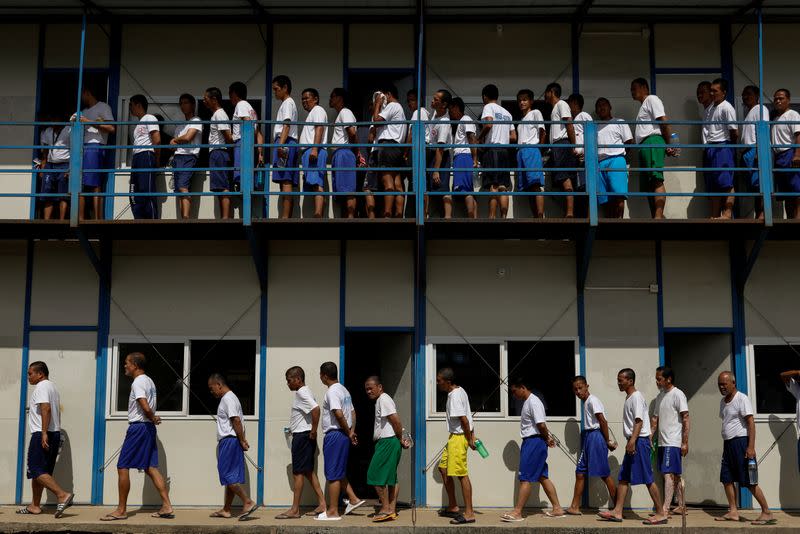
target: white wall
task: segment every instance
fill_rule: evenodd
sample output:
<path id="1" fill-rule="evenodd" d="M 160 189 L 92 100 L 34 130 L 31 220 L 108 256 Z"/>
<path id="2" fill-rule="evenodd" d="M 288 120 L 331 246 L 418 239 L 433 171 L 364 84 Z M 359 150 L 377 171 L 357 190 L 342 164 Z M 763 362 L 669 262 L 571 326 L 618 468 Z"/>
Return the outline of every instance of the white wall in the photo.
<path id="1" fill-rule="evenodd" d="M 415 64 L 414 52 L 415 48 L 415 37 L 413 25 L 409 24 L 350 24 L 349 29 L 349 68 L 412 68 Z"/>
<path id="2" fill-rule="evenodd" d="M 80 63 L 81 24 L 47 24 L 45 48 L 45 68 L 72 68 L 77 69 Z M 109 61 L 109 38 L 100 26 L 96 24 L 88 24 L 86 34 L 84 64 L 86 68 L 107 68 Z M 106 26 L 105 30 L 110 34 L 110 30 Z"/>
<path id="3" fill-rule="evenodd" d="M 33 267 L 31 315 L 31 324 L 48 325 L 93 325 L 97 324 L 98 280 L 97 275 L 85 253 L 77 241 L 68 242 L 62 241 L 53 242 L 47 241 L 40 241 L 35 243 Z"/>

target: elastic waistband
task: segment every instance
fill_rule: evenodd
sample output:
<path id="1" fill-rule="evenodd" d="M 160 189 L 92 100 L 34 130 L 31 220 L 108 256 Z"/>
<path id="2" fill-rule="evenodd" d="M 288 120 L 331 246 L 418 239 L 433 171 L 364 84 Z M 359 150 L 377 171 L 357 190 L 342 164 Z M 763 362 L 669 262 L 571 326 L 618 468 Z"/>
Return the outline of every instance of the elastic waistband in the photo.
<path id="1" fill-rule="evenodd" d="M 623 158 L 626 156 L 623 154 L 615 154 L 611 155 L 607 155 L 603 157 L 599 158 L 599 161 L 604 161 L 617 158 Z M 592 430 L 597 430 L 595 429 L 594 429 Z"/>
<path id="2" fill-rule="evenodd" d="M 292 435 L 301 435 L 310 434 L 310 430 L 306 430 L 308 431 L 294 432 L 292 432 Z"/>
<path id="3" fill-rule="evenodd" d="M 724 443 L 727 443 L 740 440 L 745 440 L 749 439 L 749 436 L 738 436 L 736 437 L 724 440 Z"/>
<path id="4" fill-rule="evenodd" d="M 233 435 L 234 436 L 228 435 L 223 437 L 219 440 L 220 442 L 229 439 L 238 439 L 237 436 Z"/>
<path id="5" fill-rule="evenodd" d="M 297 141 L 297 139 L 293 137 L 290 136 L 288 137 L 286 142 L 293 141 L 296 143 Z M 281 136 L 279 135 L 275 135 L 274 138 L 275 140 L 279 140 Z M 274 146 L 273 148 L 275 148 Z"/>
<path id="6" fill-rule="evenodd" d="M 151 425 L 155 426 L 154 423 L 153 423 L 149 421 L 136 421 L 134 422 L 128 422 L 129 426 L 134 425 L 144 424 L 145 425 Z"/>
<path id="7" fill-rule="evenodd" d="M 709 142 L 706 144 L 713 145 L 721 145 L 730 144 L 730 142 L 728 141 L 721 141 L 717 142 Z"/>
<path id="8" fill-rule="evenodd" d="M 536 439 L 544 439 L 542 435 L 540 434 L 535 434 L 537 435 L 527 436 L 522 438 L 523 440 Z"/>
<path id="9" fill-rule="evenodd" d="M 582 433 L 588 433 L 595 432 L 601 430 L 598 428 L 590 428 L 586 429 L 584 429 L 583 428 Z"/>
<path id="10" fill-rule="evenodd" d="M 399 142 L 392 139 L 380 139 L 382 140 L 378 140 L 378 144 L 399 144 Z"/>

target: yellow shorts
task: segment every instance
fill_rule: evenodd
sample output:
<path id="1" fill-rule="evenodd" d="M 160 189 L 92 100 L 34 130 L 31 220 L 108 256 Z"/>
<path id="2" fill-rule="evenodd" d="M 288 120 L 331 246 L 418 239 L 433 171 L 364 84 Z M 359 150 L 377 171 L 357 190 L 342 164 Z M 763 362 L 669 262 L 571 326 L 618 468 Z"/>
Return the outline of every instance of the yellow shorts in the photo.
<path id="1" fill-rule="evenodd" d="M 466 437 L 462 434 L 451 434 L 448 440 L 447 445 L 443 453 L 438 467 L 446 470 L 447 476 L 460 477 L 468 475 L 467 464 L 467 453 L 469 446 Z"/>

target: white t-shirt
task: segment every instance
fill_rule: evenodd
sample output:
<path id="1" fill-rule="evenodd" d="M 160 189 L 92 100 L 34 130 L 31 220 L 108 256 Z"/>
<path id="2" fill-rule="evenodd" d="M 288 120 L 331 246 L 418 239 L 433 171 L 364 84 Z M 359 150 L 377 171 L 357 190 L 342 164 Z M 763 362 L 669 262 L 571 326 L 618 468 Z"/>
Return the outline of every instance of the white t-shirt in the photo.
<path id="1" fill-rule="evenodd" d="M 283 130 L 284 125 L 279 122 L 287 121 L 297 122 L 298 118 L 298 113 L 295 101 L 290 96 L 282 102 L 278 110 L 277 115 L 275 120 L 278 121 L 274 126 L 273 133 L 274 137 L 279 137 Z M 297 124 L 291 124 L 289 127 L 289 133 L 288 137 L 297 140 L 298 138 L 298 128 Z"/>
<path id="2" fill-rule="evenodd" d="M 257 115 L 253 107 L 245 100 L 241 100 L 236 105 L 232 117 L 234 121 L 250 120 L 257 121 Z M 234 141 L 241 139 L 241 123 L 235 121 L 232 125 L 232 137 Z"/>
<path id="3" fill-rule="evenodd" d="M 582 111 L 573 118 L 574 128 L 576 139 L 576 144 L 580 145 L 584 144 L 584 123 L 593 120 L 590 114 L 586 112 Z M 578 153 L 584 153 L 584 147 L 578 147 L 576 149 Z"/>
<path id="4" fill-rule="evenodd" d="M 56 432 L 60 431 L 60 396 L 54 384 L 46 378 L 34 386 L 29 402 L 28 424 L 31 433 L 38 432 L 42 432 L 42 421 L 40 404 L 48 403 L 50 406 L 50 419 L 47 430 L 49 432 Z"/>
<path id="5" fill-rule="evenodd" d="M 327 123 L 323 128 L 323 135 L 320 143 L 325 143 L 328 135 L 328 128 L 327 124 L 328 120 L 327 112 L 320 105 L 315 105 L 306 118 L 306 123 L 302 129 L 299 142 L 301 144 L 310 144 L 314 143 L 315 131 L 316 125 L 309 123 Z M 303 147 L 301 150 L 305 151 L 312 147 Z M 325 147 L 319 147 L 320 149 Z"/>
<path id="6" fill-rule="evenodd" d="M 335 145 L 340 144 L 349 144 L 349 137 L 347 133 L 347 129 L 352 128 L 356 128 L 358 127 L 352 124 L 346 126 L 341 123 L 351 123 L 356 122 L 356 118 L 352 111 L 346 107 L 341 109 L 336 118 L 334 123 L 333 132 L 331 140 L 331 144 Z"/>
<path id="7" fill-rule="evenodd" d="M 412 113 L 411 120 L 416 121 L 421 113 L 421 121 L 429 121 L 430 115 L 426 108 L 422 107 L 423 108 L 419 108 Z M 431 124 L 424 124 L 425 132 L 425 143 L 427 144 L 431 143 Z"/>
<path id="8" fill-rule="evenodd" d="M 57 135 L 53 127 L 46 128 L 40 135 L 40 144 L 45 146 L 54 147 L 49 149 L 47 159 L 49 163 L 65 163 L 69 161 L 70 157 L 70 144 L 71 126 L 64 126 Z M 57 147 L 65 147 L 63 148 L 55 148 Z"/>
<path id="9" fill-rule="evenodd" d="M 406 139 L 406 125 L 401 123 L 393 124 L 386 124 L 379 122 L 376 128 L 376 140 L 392 140 L 402 144 Z M 389 102 L 384 109 L 379 112 L 379 116 L 387 122 L 405 121 L 405 115 L 402 106 L 397 102 Z"/>
<path id="10" fill-rule="evenodd" d="M 741 392 L 737 391 L 731 401 L 726 403 L 724 397 L 720 400 L 720 407 L 719 416 L 722 420 L 722 436 L 723 440 L 728 440 L 737 437 L 741 437 L 748 436 L 748 431 L 746 423 L 746 417 L 754 415 L 751 403 L 748 397 Z"/>
<path id="11" fill-rule="evenodd" d="M 488 144 L 508 144 L 510 140 L 510 132 L 513 127 L 511 123 L 501 124 L 496 124 L 492 121 L 492 127 L 489 132 L 485 141 Z M 512 117 L 509 112 L 495 102 L 492 102 L 485 105 L 481 114 L 481 119 L 485 121 L 491 119 L 494 121 L 511 121 Z"/>
<path id="12" fill-rule="evenodd" d="M 795 121 L 799 123 L 791 124 L 772 124 L 771 141 L 773 145 L 787 145 L 794 144 L 794 138 L 797 133 L 800 133 L 800 113 L 794 110 L 790 109 L 781 115 L 775 118 L 776 123 Z M 774 147 L 773 151 L 778 153 L 794 149 L 783 147 Z"/>
<path id="13" fill-rule="evenodd" d="M 453 144 L 452 125 L 448 123 L 446 121 L 450 121 L 449 113 L 445 112 L 443 115 L 434 117 L 436 121 L 445 121 L 445 122 L 436 122 L 431 125 L 430 139 L 432 144 Z M 444 150 L 451 150 L 448 148 Z"/>
<path id="14" fill-rule="evenodd" d="M 349 392 L 342 384 L 337 382 L 331 385 L 325 395 L 322 406 L 322 430 L 324 434 L 331 430 L 340 430 L 341 428 L 336 418 L 333 413 L 333 410 L 341 410 L 349 428 L 352 426 L 353 405 L 351 396 Z"/>
<path id="15" fill-rule="evenodd" d="M 666 115 L 663 103 L 658 96 L 651 94 L 646 97 L 642 103 L 636 118 L 637 121 L 656 121 L 661 117 L 665 117 Z M 636 124 L 635 129 L 635 139 L 637 144 L 641 142 L 652 135 L 661 134 L 660 126 L 657 124 Z"/>
<path id="16" fill-rule="evenodd" d="M 216 110 L 211 117 L 211 121 L 209 133 L 209 139 L 208 141 L 210 145 L 218 145 L 225 144 L 225 138 L 221 131 L 231 130 L 231 124 L 224 122 L 216 122 L 219 121 L 228 121 L 229 117 L 222 107 Z M 218 148 L 210 148 L 209 151 L 224 149 L 224 147 Z"/>
<path id="17" fill-rule="evenodd" d="M 131 388 L 128 405 L 128 419 L 129 423 L 142 422 L 149 422 L 142 409 L 137 399 L 144 398 L 152 411 L 155 413 L 157 402 L 157 397 L 156 386 L 150 377 L 145 374 L 141 374 L 134 379 Z"/>
<path id="18" fill-rule="evenodd" d="M 113 121 L 114 119 L 110 106 L 104 102 L 97 102 L 95 105 L 82 111 L 81 115 L 90 121 L 97 121 L 102 118 L 102 121 Z M 96 125 L 86 125 L 84 128 L 84 143 L 94 143 L 107 144 L 108 133 L 100 131 Z"/>
<path id="19" fill-rule="evenodd" d="M 554 121 L 568 121 L 572 120 L 572 116 L 570 108 L 566 101 L 560 99 L 553 108 L 551 114 L 551 119 L 554 123 L 550 125 L 550 142 L 553 143 L 560 140 L 569 138 L 565 122 L 556 122 Z"/>
<path id="20" fill-rule="evenodd" d="M 620 145 L 633 139 L 630 127 L 621 119 L 612 119 L 613 122 L 602 124 L 598 127 L 598 145 Z M 600 160 L 610 157 L 625 154 L 625 148 L 606 148 L 598 147 L 598 154 Z"/>
<path id="21" fill-rule="evenodd" d="M 541 400 L 535 394 L 531 393 L 522 406 L 520 424 L 520 436 L 524 438 L 541 434 L 537 426 L 537 424 L 546 423 L 546 416 L 544 406 Z"/>
<path id="22" fill-rule="evenodd" d="M 468 395 L 462 387 L 457 387 L 448 394 L 446 405 L 446 421 L 449 433 L 454 434 L 465 434 L 464 429 L 462 427 L 460 417 L 466 415 L 471 430 L 474 426 Z"/>
<path id="23" fill-rule="evenodd" d="M 748 112 L 745 118 L 745 123 L 751 122 L 755 122 L 760 120 L 769 121 L 770 117 L 769 111 L 767 107 L 759 104 L 752 107 Z M 743 124 L 741 128 L 742 139 L 741 142 L 748 145 L 755 145 L 757 138 L 756 124 Z"/>
<path id="24" fill-rule="evenodd" d="M 730 141 L 730 129 L 737 130 L 738 128 L 735 109 L 728 101 L 724 101 L 719 104 L 712 104 L 704 113 L 704 123 L 702 129 L 702 138 L 704 143 L 718 143 Z M 725 122 L 728 124 L 712 124 L 715 122 Z"/>
<path id="25" fill-rule="evenodd" d="M 196 131 L 189 144 L 201 144 L 202 140 L 202 133 L 203 125 L 199 123 L 200 119 L 196 116 L 191 118 L 189 122 L 183 125 L 179 125 L 176 129 L 176 138 L 187 134 L 190 129 Z M 194 148 L 185 148 L 184 145 L 178 145 L 179 148 L 176 149 L 175 154 L 182 155 L 198 155 L 200 151 L 200 147 Z"/>
<path id="26" fill-rule="evenodd" d="M 313 396 L 312 392 L 308 386 L 303 386 L 295 392 L 290 415 L 289 429 L 293 433 L 307 432 L 312 429 L 312 422 L 311 413 L 318 405 Z"/>
<path id="27" fill-rule="evenodd" d="M 792 378 L 786 385 L 787 390 L 794 396 L 797 401 L 796 406 L 796 423 L 799 431 L 800 429 L 800 384 L 796 378 Z"/>
<path id="28" fill-rule="evenodd" d="M 244 423 L 242 407 L 238 398 L 232 391 L 228 391 L 220 400 L 218 407 L 216 423 L 217 423 L 217 440 L 219 441 L 228 436 L 237 436 L 231 421 L 231 418 L 238 417 L 243 426 Z"/>
<path id="29" fill-rule="evenodd" d="M 133 130 L 133 145 L 139 147 L 149 147 L 147 148 L 134 148 L 132 153 L 135 154 L 146 152 L 153 152 L 152 143 L 150 132 L 159 131 L 159 126 L 156 117 L 150 114 L 144 114 L 139 120 L 139 124 L 136 125 Z"/>
<path id="30" fill-rule="evenodd" d="M 468 134 L 477 134 L 476 124 L 469 116 L 464 115 L 457 126 L 453 143 L 459 145 L 467 145 L 463 148 L 459 147 L 454 149 L 454 154 L 470 154 L 472 149 L 469 148 L 469 139 Z"/>
<path id="31" fill-rule="evenodd" d="M 389 416 L 397 413 L 395 402 L 388 394 L 383 392 L 376 401 L 375 408 L 375 414 L 373 438 L 374 441 L 384 438 L 393 437 L 397 435 L 388 419 Z"/>
<path id="32" fill-rule="evenodd" d="M 623 434 L 627 440 L 632 436 L 633 428 L 637 419 L 642 419 L 642 426 L 638 437 L 650 437 L 651 429 L 646 401 L 643 394 L 639 391 L 636 391 L 624 401 L 623 418 Z"/>
<path id="33" fill-rule="evenodd" d="M 594 395 L 590 394 L 584 403 L 583 409 L 584 411 L 584 428 L 588 430 L 598 429 L 600 428 L 600 424 L 596 416 L 599 413 L 605 415 L 605 410 L 603 405 L 599 398 Z"/>
<path id="34" fill-rule="evenodd" d="M 519 145 L 534 145 L 541 143 L 540 134 L 540 129 L 544 129 L 543 116 L 539 110 L 533 109 L 528 112 L 517 126 L 517 136 Z"/>
<path id="35" fill-rule="evenodd" d="M 685 394 L 678 388 L 673 386 L 669 391 L 662 391 L 657 395 L 653 408 L 653 415 L 657 417 L 658 427 L 658 443 L 660 447 L 680 447 L 682 442 L 682 418 L 680 414 L 684 412 L 688 412 L 688 403 Z"/>

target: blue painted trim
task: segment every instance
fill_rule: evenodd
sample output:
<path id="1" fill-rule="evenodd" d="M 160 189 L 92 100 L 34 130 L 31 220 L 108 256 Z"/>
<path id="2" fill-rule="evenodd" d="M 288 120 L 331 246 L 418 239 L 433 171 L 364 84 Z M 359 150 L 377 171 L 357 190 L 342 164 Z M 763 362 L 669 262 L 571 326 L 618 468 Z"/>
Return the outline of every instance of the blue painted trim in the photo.
<path id="1" fill-rule="evenodd" d="M 597 130 L 597 125 L 593 120 L 585 123 L 584 143 L 586 191 L 588 195 L 589 209 L 589 218 L 590 226 L 595 227 L 598 225 L 598 208 L 597 187 L 599 175 L 599 160 Z"/>
<path id="2" fill-rule="evenodd" d="M 582 281 L 581 271 L 583 262 L 579 249 L 576 249 L 576 288 L 577 296 L 576 300 L 577 312 L 578 345 L 579 349 L 579 374 L 586 376 L 587 369 L 586 346 L 585 315 L 585 276 Z M 586 484 L 581 498 L 583 507 L 589 507 L 589 484 Z M 581 408 L 580 421 L 581 432 L 585 427 L 585 423 L 583 411 Z"/>
<path id="3" fill-rule="evenodd" d="M 257 478 L 257 495 L 256 499 L 258 503 L 264 504 L 266 443 L 266 405 L 267 359 L 268 296 L 266 286 L 261 288 L 260 309 L 260 339 L 259 354 L 260 358 L 259 377 L 259 399 L 258 440 L 257 463 L 262 468 L 258 471 Z"/>
<path id="4" fill-rule="evenodd" d="M 29 332 L 95 332 L 99 330 L 98 326 L 92 325 L 29 325 Z"/>
<path id="5" fill-rule="evenodd" d="M 656 275 L 657 291 L 657 322 L 658 334 L 659 356 L 659 366 L 665 365 L 665 355 L 664 332 L 665 334 L 664 321 L 663 292 L 663 281 L 662 244 L 661 240 L 657 240 L 655 244 Z"/>
<path id="6" fill-rule="evenodd" d="M 345 379 L 345 371 L 346 357 L 345 353 L 346 331 L 346 263 L 347 245 L 345 240 L 340 240 L 339 267 L 339 379 L 344 385 Z"/>
<path id="7" fill-rule="evenodd" d="M 580 290 L 584 290 L 592 255 L 593 245 L 595 240 L 596 228 L 590 226 L 584 238 L 577 241 L 576 250 L 576 262 L 577 286 Z"/>
<path id="8" fill-rule="evenodd" d="M 412 395 L 414 407 L 414 434 L 415 438 L 414 457 L 414 469 L 412 479 L 414 487 L 414 496 L 417 506 L 427 506 L 427 497 L 426 476 L 424 472 L 427 460 L 426 421 L 426 303 L 426 245 L 424 227 L 418 226 L 417 231 L 415 258 L 414 311 L 414 361 L 412 387 Z"/>
<path id="9" fill-rule="evenodd" d="M 426 181 L 425 176 L 425 137 L 423 133 L 422 114 L 418 113 L 416 123 L 412 125 L 412 139 L 414 146 L 413 152 L 412 173 L 413 189 L 416 193 L 415 214 L 416 223 L 418 227 L 425 226 L 424 202 Z M 424 102 L 425 87 L 424 80 L 426 67 L 425 58 L 425 42 L 424 13 L 423 0 L 417 0 L 418 23 L 416 27 L 417 35 L 415 46 L 416 55 L 415 59 L 416 81 L 418 102 Z"/>
<path id="10" fill-rule="evenodd" d="M 22 504 L 23 483 L 25 479 L 25 447 L 27 390 L 28 386 L 27 371 L 29 363 L 30 329 L 33 263 L 34 257 L 34 241 L 29 239 L 27 243 L 26 258 L 26 280 L 24 302 L 23 331 L 21 362 L 20 393 L 17 453 L 17 470 L 15 494 L 15 504 Z"/>
<path id="11" fill-rule="evenodd" d="M 108 359 L 109 359 L 108 343 L 110 324 L 111 282 L 112 242 L 104 238 L 100 243 L 100 261 L 101 271 L 99 275 L 98 316 L 98 323 L 96 345 L 96 362 L 94 419 L 91 504 L 96 505 L 103 504 L 104 473 L 103 468 L 105 460 L 106 427 L 105 410 L 106 402 Z"/>
<path id="12" fill-rule="evenodd" d="M 265 94 L 263 100 L 263 116 L 265 119 L 272 120 L 272 105 L 273 97 L 271 93 L 271 87 L 273 76 L 274 25 L 270 22 L 266 26 L 265 59 Z M 266 196 L 261 198 L 261 214 L 264 219 L 269 218 L 269 207 L 270 197 Z M 264 177 L 264 189 L 269 190 L 271 182 L 270 175 L 267 173 Z M 265 140 L 271 143 L 272 137 L 272 131 L 265 131 Z"/>
<path id="13" fill-rule="evenodd" d="M 719 31 L 721 58 L 721 77 L 728 81 L 728 89 L 726 98 L 731 104 L 735 106 L 735 84 L 734 67 L 732 35 L 731 22 L 724 22 L 719 25 Z"/>
<path id="14" fill-rule="evenodd" d="M 251 226 L 252 220 L 252 206 L 255 172 L 254 148 L 255 142 L 255 132 L 256 124 L 252 121 L 248 120 L 241 123 L 240 155 L 240 186 L 242 195 L 241 212 L 241 217 L 243 225 L 247 227 Z"/>
<path id="15" fill-rule="evenodd" d="M 734 330 L 732 327 L 665 327 L 662 331 L 666 334 L 732 334 Z M 665 362 L 661 362 L 662 366 Z"/>
<path id="16" fill-rule="evenodd" d="M 665 67 L 663 68 L 655 68 L 654 70 L 655 74 L 660 75 L 700 74 L 721 74 L 723 71 L 722 67 L 679 67 L 669 68 Z"/>
<path id="17" fill-rule="evenodd" d="M 364 333 L 374 332 L 379 333 L 413 333 L 415 329 L 413 326 L 346 326 L 344 329 L 345 332 Z"/>
<path id="18" fill-rule="evenodd" d="M 655 27 L 653 23 L 648 24 L 649 31 L 648 44 L 648 54 L 650 73 L 650 90 L 652 94 L 656 94 L 656 64 L 655 41 Z"/>
<path id="19" fill-rule="evenodd" d="M 120 23 L 113 23 L 110 29 L 109 56 L 108 81 L 108 91 L 107 102 L 111 108 L 113 116 L 119 119 L 118 99 L 120 95 L 121 73 L 122 27 Z M 104 205 L 103 212 L 105 220 L 114 220 L 114 197 L 110 196 L 103 199 Z M 105 192 L 113 192 L 115 188 L 116 173 L 109 172 L 105 184 Z M 116 133 L 109 136 L 109 144 L 114 144 L 117 138 Z M 111 151 L 112 157 L 116 159 L 116 151 Z M 115 161 L 112 161 L 110 166 L 116 166 Z"/>
<path id="20" fill-rule="evenodd" d="M 570 41 L 571 55 L 572 83 L 572 93 L 580 93 L 580 28 L 578 22 L 573 22 L 571 25 L 571 43 Z"/>
<path id="21" fill-rule="evenodd" d="M 38 28 L 39 33 L 38 38 L 37 67 L 37 74 L 35 104 L 35 117 L 40 121 L 41 105 L 41 92 L 43 79 L 44 63 L 44 54 L 46 42 L 46 24 L 40 24 Z M 36 207 L 37 199 L 31 196 L 29 210 L 29 218 L 34 219 L 36 215 Z M 37 191 L 38 173 L 31 173 L 31 192 Z M 33 144 L 38 146 L 40 139 L 40 128 L 34 128 Z M 39 150 L 33 148 L 33 159 L 37 158 Z"/>
<path id="22" fill-rule="evenodd" d="M 771 143 L 770 124 L 767 122 L 769 117 L 765 117 L 756 124 L 757 137 L 756 138 L 756 147 L 758 159 L 758 171 L 760 177 L 773 177 L 773 157 Z M 765 228 L 769 228 L 773 226 L 774 215 L 773 212 L 773 179 L 759 179 L 764 209 L 764 224 Z"/>
<path id="23" fill-rule="evenodd" d="M 83 82 L 85 50 L 85 44 L 87 17 L 84 12 L 82 20 L 78 74 L 78 78 L 76 103 L 75 124 L 71 131 L 71 146 L 70 169 L 69 183 L 70 199 L 70 226 L 74 228 L 78 226 L 79 216 L 79 197 L 81 189 L 81 183 L 83 152 L 83 129 L 80 125 L 81 111 L 81 101 Z"/>

